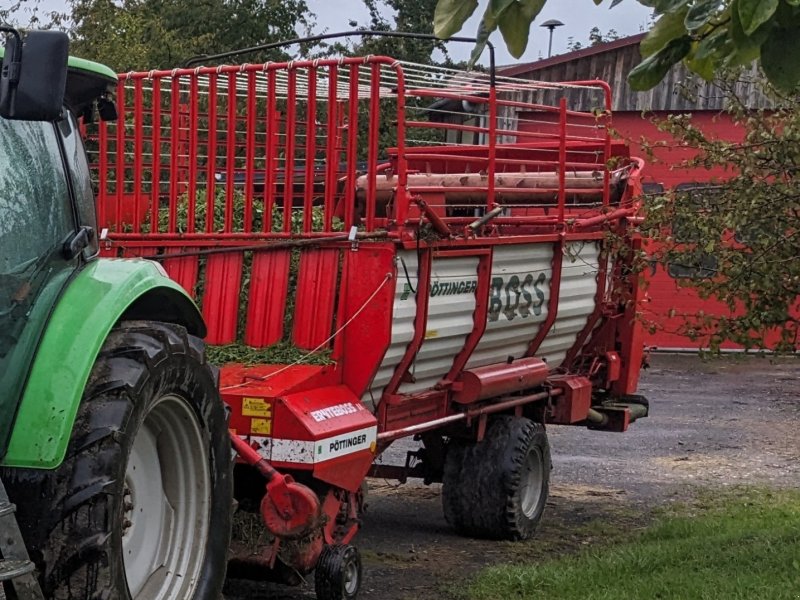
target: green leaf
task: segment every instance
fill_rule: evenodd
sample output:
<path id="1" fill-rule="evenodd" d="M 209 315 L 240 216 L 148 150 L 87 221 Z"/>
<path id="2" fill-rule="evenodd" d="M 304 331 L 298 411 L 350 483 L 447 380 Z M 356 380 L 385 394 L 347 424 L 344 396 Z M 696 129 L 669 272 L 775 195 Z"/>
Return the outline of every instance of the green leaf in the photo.
<path id="1" fill-rule="evenodd" d="M 633 90 L 648 90 L 658 84 L 672 67 L 686 56 L 691 50 L 691 39 L 688 35 L 670 41 L 667 45 L 656 53 L 646 58 L 628 74 L 628 83 Z"/>
<path id="2" fill-rule="evenodd" d="M 711 17 L 717 13 L 720 7 L 720 0 L 699 0 L 689 8 L 685 18 L 685 25 L 688 30 L 693 31 L 698 29 L 707 24 Z"/>
<path id="3" fill-rule="evenodd" d="M 509 51 L 515 58 L 519 58 L 524 52 L 527 46 L 530 33 L 531 24 L 543 7 L 547 0 L 492 0 L 486 10 L 482 24 L 489 33 L 499 27 Z"/>
<path id="4" fill-rule="evenodd" d="M 712 52 L 708 52 L 706 48 L 701 48 L 701 44 L 698 44 L 695 49 L 686 59 L 686 64 L 689 69 L 707 81 L 713 80 L 715 75 L 716 58 Z"/>
<path id="5" fill-rule="evenodd" d="M 684 35 L 686 31 L 684 22 L 688 9 L 685 8 L 680 11 L 672 13 L 666 14 L 660 18 L 640 44 L 640 51 L 643 57 L 649 56 L 660 50 L 674 39 Z"/>
<path id="6" fill-rule="evenodd" d="M 545 4 L 547 0 L 519 0 L 522 10 L 523 16 L 531 22 L 538 16 Z"/>
<path id="7" fill-rule="evenodd" d="M 498 21 L 499 28 L 510 54 L 515 58 L 520 58 L 526 49 L 529 37 L 531 20 L 526 19 L 519 4 L 514 3 L 499 16 Z"/>
<path id="8" fill-rule="evenodd" d="M 738 7 L 739 17 L 745 34 L 750 35 L 761 25 L 768 21 L 773 16 L 779 5 L 779 0 L 738 0 Z"/>
<path id="9" fill-rule="evenodd" d="M 718 29 L 706 36 L 695 46 L 693 53 L 693 58 L 699 60 L 703 60 L 714 57 L 717 61 L 724 55 L 723 52 L 729 44 L 728 32 L 723 29 Z"/>
<path id="10" fill-rule="evenodd" d="M 732 66 L 743 65 L 747 65 L 759 57 L 761 49 L 761 45 L 765 42 L 769 34 L 771 28 L 770 24 L 764 24 L 750 35 L 745 34 L 739 15 L 738 6 L 738 0 L 734 0 L 732 7 L 730 28 L 729 26 L 730 39 L 734 48 L 733 54 L 728 58 L 727 63 Z"/>
<path id="11" fill-rule="evenodd" d="M 478 5 L 478 0 L 438 0 L 434 15 L 434 32 L 436 36 L 442 39 L 447 39 L 460 31 L 466 21 L 474 12 Z"/>
<path id="12" fill-rule="evenodd" d="M 486 25 L 485 19 L 480 22 L 476 37 L 477 41 L 470 55 L 468 64 L 468 68 L 472 68 L 477 62 L 486 46 L 489 37 L 493 30 L 489 30 Z"/>
<path id="13" fill-rule="evenodd" d="M 689 4 L 689 0 L 656 0 L 653 5 L 656 14 L 666 14 L 684 8 Z"/>
<path id="14" fill-rule="evenodd" d="M 800 83 L 800 37 L 796 29 L 779 28 L 773 31 L 761 47 L 761 65 L 765 74 L 770 82 L 778 89 L 785 92 L 792 92 Z"/>

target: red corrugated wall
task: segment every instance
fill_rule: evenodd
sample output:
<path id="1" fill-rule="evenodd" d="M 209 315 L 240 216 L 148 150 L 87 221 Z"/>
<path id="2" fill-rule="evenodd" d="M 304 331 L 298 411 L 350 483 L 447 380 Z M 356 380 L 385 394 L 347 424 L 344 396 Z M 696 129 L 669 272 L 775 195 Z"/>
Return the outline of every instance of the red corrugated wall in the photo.
<path id="1" fill-rule="evenodd" d="M 703 300 L 692 290 L 679 287 L 676 280 L 662 267 L 657 266 L 651 278 L 644 310 L 646 319 L 657 325 L 657 332 L 647 334 L 646 343 L 659 349 L 696 348 L 702 345 L 702 339 L 694 341 L 684 336 L 674 333 L 684 321 L 680 314 L 694 314 L 701 310 L 708 314 L 729 314 L 726 305 L 712 299 Z M 704 182 L 727 177 L 723 169 L 676 169 L 675 165 L 693 156 L 693 150 L 672 146 L 655 149 L 655 162 L 648 163 L 645 172 L 644 183 L 655 183 L 663 185 L 666 191 L 681 184 Z M 669 134 L 659 131 L 653 123 L 654 119 L 665 119 L 669 113 L 665 112 L 648 113 L 644 118 L 640 112 L 616 112 L 613 117 L 614 128 L 630 143 L 632 155 L 647 158 L 640 141 L 644 138 L 651 144 L 659 141 L 674 142 Z M 710 111 L 693 112 L 692 122 L 712 137 L 733 141 L 741 141 L 744 131 L 734 124 L 727 114 Z M 739 348 L 735 344 L 727 343 L 723 347 L 727 349 Z"/>

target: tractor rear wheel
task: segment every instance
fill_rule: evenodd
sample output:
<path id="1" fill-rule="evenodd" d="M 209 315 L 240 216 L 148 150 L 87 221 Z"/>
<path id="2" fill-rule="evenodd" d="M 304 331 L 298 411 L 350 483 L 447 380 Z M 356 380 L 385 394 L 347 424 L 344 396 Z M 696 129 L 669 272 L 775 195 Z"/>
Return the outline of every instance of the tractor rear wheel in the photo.
<path id="1" fill-rule="evenodd" d="M 4 474 L 12 501 L 17 502 L 21 528 L 46 596 L 55 600 L 218 600 L 224 580 L 230 531 L 232 498 L 231 455 L 225 411 L 219 398 L 213 371 L 205 362 L 203 343 L 181 327 L 157 322 L 133 321 L 120 324 L 109 335 L 90 376 L 77 416 L 64 463 L 54 471 L 9 470 Z"/>
<path id="2" fill-rule="evenodd" d="M 517 540 L 531 538 L 542 517 L 548 496 L 551 465 L 549 446 L 544 426 L 529 419 L 503 415 L 491 420 L 483 440 L 475 443 L 452 439 L 448 446 L 444 472 L 442 498 L 445 519 L 461 534 L 474 537 Z"/>

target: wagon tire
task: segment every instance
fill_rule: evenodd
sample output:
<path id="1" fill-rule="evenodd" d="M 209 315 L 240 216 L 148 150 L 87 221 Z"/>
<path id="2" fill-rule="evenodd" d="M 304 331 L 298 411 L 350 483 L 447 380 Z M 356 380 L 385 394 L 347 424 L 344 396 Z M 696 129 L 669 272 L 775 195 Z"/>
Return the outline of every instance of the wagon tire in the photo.
<path id="1" fill-rule="evenodd" d="M 460 534 L 472 537 L 514 540 L 528 539 L 533 536 L 545 510 L 549 489 L 549 479 L 551 467 L 550 451 L 544 425 L 526 418 L 503 415 L 490 420 L 484 440 L 476 444 L 453 439 L 448 447 L 444 470 L 442 500 L 445 519 Z"/>
<path id="2" fill-rule="evenodd" d="M 228 437 L 225 410 L 219 398 L 214 370 L 205 362 L 203 342 L 179 326 L 151 321 L 132 321 L 120 323 L 109 334 L 90 374 L 75 420 L 63 463 L 54 470 L 4 469 L 2 474 L 12 501 L 17 504 L 20 527 L 46 599 L 57 600 L 218 600 L 224 580 L 231 523 L 232 483 L 230 441 Z"/>
<path id="3" fill-rule="evenodd" d="M 362 566 L 360 554 L 355 546 L 347 545 L 329 545 L 324 548 L 319 558 L 315 571 L 315 588 L 317 600 L 351 600 L 356 598 L 360 589 L 362 578 Z"/>

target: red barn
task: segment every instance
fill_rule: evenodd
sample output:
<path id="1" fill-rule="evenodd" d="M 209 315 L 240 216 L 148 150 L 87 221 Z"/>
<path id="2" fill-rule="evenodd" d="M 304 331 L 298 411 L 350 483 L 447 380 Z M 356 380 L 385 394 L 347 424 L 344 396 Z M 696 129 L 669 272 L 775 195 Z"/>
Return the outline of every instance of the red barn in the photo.
<path id="1" fill-rule="evenodd" d="M 534 62 L 499 68 L 498 74 L 547 82 L 602 79 L 612 87 L 613 128 L 630 142 L 632 154 L 645 157 L 641 142 L 671 141 L 670 135 L 659 131 L 653 122 L 670 114 L 691 113 L 693 123 L 710 136 L 732 141 L 741 140 L 743 133 L 724 111 L 725 96 L 715 84 L 701 81 L 681 65 L 674 67 L 659 85 L 647 92 L 632 91 L 627 83 L 627 73 L 641 61 L 639 44 L 645 33 Z M 701 309 L 710 314 L 723 314 L 728 311 L 721 303 L 711 300 L 700 300 L 692 290 L 678 287 L 677 279 L 692 275 L 684 268 L 674 264 L 668 268 L 656 267 L 649 288 L 649 300 L 645 310 L 647 318 L 658 325 L 658 330 L 649 336 L 648 343 L 660 349 L 698 348 L 704 340 L 693 341 L 674 332 L 682 322 L 680 314 L 692 314 Z M 693 155 L 693 150 L 679 147 L 666 147 L 655 150 L 655 162 L 648 165 L 644 176 L 645 192 L 658 193 L 672 189 L 685 189 L 724 175 L 721 170 L 687 169 L 673 168 L 677 164 Z M 757 86 L 746 82 L 758 78 L 755 63 L 750 77 L 742 78 L 734 92 L 752 108 L 770 108 L 770 102 Z M 531 117 L 531 127 L 536 128 L 541 121 Z M 590 102 L 590 99 L 577 99 L 578 103 Z M 731 343 L 725 348 L 736 348 Z"/>

